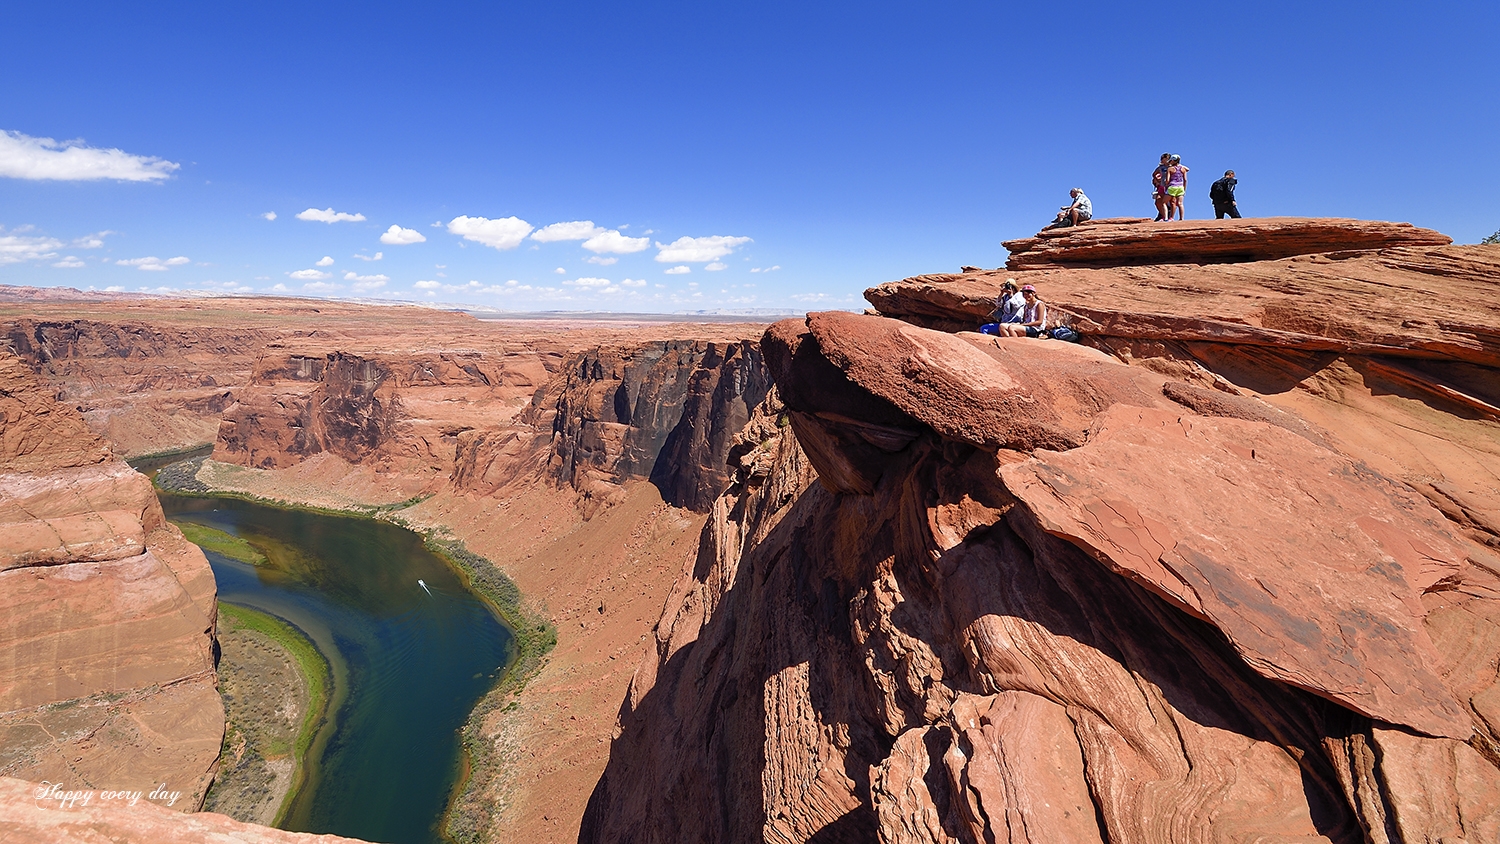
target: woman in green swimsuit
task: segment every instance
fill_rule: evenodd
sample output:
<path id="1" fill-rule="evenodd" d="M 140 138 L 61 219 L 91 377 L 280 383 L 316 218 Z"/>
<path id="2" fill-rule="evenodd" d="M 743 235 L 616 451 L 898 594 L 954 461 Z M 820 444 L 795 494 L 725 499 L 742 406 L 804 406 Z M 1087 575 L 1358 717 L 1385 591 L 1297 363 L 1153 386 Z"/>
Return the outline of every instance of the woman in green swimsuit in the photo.
<path id="1" fill-rule="evenodd" d="M 1171 156 L 1169 169 L 1167 175 L 1167 192 L 1169 203 L 1168 219 L 1172 219 L 1172 209 L 1176 212 L 1178 221 L 1184 219 L 1184 198 L 1186 191 L 1189 168 L 1181 164 L 1180 156 L 1175 154 Z"/>

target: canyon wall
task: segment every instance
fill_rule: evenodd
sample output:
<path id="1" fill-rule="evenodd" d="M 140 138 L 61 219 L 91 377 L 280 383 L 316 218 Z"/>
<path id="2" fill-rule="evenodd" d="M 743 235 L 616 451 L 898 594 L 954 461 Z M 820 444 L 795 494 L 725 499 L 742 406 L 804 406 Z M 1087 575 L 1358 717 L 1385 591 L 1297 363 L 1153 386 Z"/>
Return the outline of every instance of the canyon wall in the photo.
<path id="1" fill-rule="evenodd" d="M 777 389 L 732 454 L 737 479 L 711 509 L 697 558 L 676 584 L 623 704 L 609 761 L 586 810 L 580 841 L 1164 842 L 1171 841 L 1479 842 L 1500 838 L 1500 425 L 1494 415 L 1500 248 L 1422 246 L 1271 261 L 930 276 L 885 285 L 867 294 L 881 312 L 940 328 L 976 326 L 1005 276 L 1036 285 L 1093 344 L 945 333 L 875 316 L 819 314 L 773 326 L 762 343 Z"/>
<path id="2" fill-rule="evenodd" d="M 0 775 L 64 784 L 67 788 L 151 790 L 161 783 L 179 794 L 171 808 L 190 812 L 200 806 L 216 767 L 225 724 L 214 671 L 215 583 L 204 554 L 166 521 L 149 481 L 113 455 L 109 447 L 16 356 L 0 353 L 0 636 Z"/>
<path id="3" fill-rule="evenodd" d="M 555 482 L 568 484 L 587 497 L 610 498 L 629 480 L 651 480 L 668 503 L 703 513 L 728 483 L 726 460 L 731 441 L 769 390 L 769 380 L 755 342 L 656 341 L 627 346 L 598 347 L 574 355 L 561 367 L 560 377 L 543 386 L 519 420 L 546 439 L 546 472 Z M 482 480 L 497 455 L 518 447 L 488 431 L 488 442 L 479 434 L 463 443 L 454 485 L 469 492 L 495 488 L 495 482 Z"/>

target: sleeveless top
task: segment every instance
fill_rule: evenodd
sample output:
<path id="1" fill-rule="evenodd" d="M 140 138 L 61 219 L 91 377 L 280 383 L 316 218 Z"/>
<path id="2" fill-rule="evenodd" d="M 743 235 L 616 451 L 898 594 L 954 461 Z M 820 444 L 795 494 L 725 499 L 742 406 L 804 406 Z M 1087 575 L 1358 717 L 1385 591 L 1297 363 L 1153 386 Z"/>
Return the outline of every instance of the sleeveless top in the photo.
<path id="1" fill-rule="evenodd" d="M 1174 187 L 1185 187 L 1187 167 L 1177 165 L 1170 168 L 1168 175 L 1168 185 Z"/>

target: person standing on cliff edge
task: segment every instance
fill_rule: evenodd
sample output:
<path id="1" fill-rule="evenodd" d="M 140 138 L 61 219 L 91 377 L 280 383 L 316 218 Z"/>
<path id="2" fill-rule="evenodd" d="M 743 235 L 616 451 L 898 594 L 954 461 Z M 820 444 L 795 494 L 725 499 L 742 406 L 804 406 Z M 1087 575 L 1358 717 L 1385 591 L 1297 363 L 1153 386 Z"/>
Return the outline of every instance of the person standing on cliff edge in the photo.
<path id="1" fill-rule="evenodd" d="M 1173 153 L 1169 160 L 1166 191 L 1169 201 L 1167 219 L 1171 220 L 1175 210 L 1177 220 L 1185 219 L 1184 199 L 1187 186 L 1187 179 L 1189 168 L 1182 164 L 1180 156 Z"/>
<path id="2" fill-rule="evenodd" d="M 1226 216 L 1237 219 L 1241 218 L 1234 195 L 1237 182 L 1234 170 L 1227 170 L 1222 178 L 1212 184 L 1209 195 L 1214 207 L 1216 219 L 1222 219 Z"/>
<path id="3" fill-rule="evenodd" d="M 1167 193 L 1167 175 L 1170 168 L 1171 153 L 1162 153 L 1159 166 L 1152 173 L 1153 199 L 1157 209 L 1157 215 L 1154 221 L 1166 221 L 1170 212 L 1170 203 Z"/>

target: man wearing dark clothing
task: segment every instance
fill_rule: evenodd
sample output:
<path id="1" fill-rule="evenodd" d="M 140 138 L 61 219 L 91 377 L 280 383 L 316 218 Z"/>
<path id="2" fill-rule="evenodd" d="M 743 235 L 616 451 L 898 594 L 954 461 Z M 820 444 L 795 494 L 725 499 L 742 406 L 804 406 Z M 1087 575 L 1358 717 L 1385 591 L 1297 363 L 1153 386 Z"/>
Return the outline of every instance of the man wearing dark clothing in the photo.
<path id="1" fill-rule="evenodd" d="M 1217 219 L 1222 219 L 1227 215 L 1232 218 L 1241 218 L 1234 196 L 1237 181 L 1233 170 L 1227 170 L 1223 178 L 1212 183 L 1210 194 L 1210 198 L 1213 204 Z"/>

